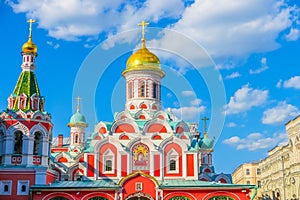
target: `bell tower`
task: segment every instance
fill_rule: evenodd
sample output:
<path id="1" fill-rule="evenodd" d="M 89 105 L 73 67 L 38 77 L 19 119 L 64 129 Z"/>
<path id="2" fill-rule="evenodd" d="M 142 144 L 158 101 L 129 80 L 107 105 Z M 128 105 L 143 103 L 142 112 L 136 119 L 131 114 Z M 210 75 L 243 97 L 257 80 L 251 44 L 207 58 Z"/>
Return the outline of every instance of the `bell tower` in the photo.
<path id="1" fill-rule="evenodd" d="M 160 61 L 157 56 L 148 50 L 146 46 L 145 32 L 145 28 L 149 23 L 143 21 L 137 25 L 142 27 L 142 34 L 141 45 L 140 49 L 131 55 L 127 61 L 126 65 L 126 69 L 121 73 L 126 80 L 126 104 L 125 109 L 131 112 L 136 112 L 140 110 L 156 111 L 161 109 L 160 93 L 161 87 L 160 88 L 161 80 L 165 75 L 164 71 L 160 68 Z"/>
<path id="2" fill-rule="evenodd" d="M 70 145 L 71 147 L 80 146 L 84 146 L 85 136 L 85 128 L 89 125 L 86 123 L 86 119 L 85 116 L 80 113 L 80 102 L 81 98 L 79 96 L 77 99 L 77 110 L 75 114 L 73 114 L 68 125 L 71 128 L 70 133 Z"/>
<path id="3" fill-rule="evenodd" d="M 6 177 L 16 180 L 29 180 L 24 182 L 24 185 L 12 181 L 10 186 L 14 188 L 23 187 L 22 191 L 27 193 L 27 186 L 34 184 L 45 184 L 51 180 L 47 178 L 49 162 L 49 151 L 52 138 L 52 128 L 53 126 L 50 114 L 45 111 L 44 106 L 45 98 L 41 95 L 35 73 L 36 66 L 35 64 L 35 60 L 37 56 L 37 46 L 33 43 L 32 36 L 32 26 L 35 20 L 29 19 L 29 36 L 27 41 L 23 44 L 21 53 L 22 57 L 22 62 L 21 66 L 22 70 L 12 94 L 8 98 L 8 105 L 6 110 L 0 113 L 0 119 L 2 120 L 0 124 L 0 146 L 2 146 L 0 153 L 0 170 L 11 170 L 10 175 Z"/>

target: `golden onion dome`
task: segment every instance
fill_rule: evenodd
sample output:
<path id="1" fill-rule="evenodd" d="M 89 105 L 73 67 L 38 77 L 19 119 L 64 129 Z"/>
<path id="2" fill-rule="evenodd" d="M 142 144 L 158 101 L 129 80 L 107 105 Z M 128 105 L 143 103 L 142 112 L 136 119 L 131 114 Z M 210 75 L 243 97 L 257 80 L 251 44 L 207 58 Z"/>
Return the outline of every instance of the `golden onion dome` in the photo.
<path id="1" fill-rule="evenodd" d="M 32 37 L 30 36 L 27 42 L 22 45 L 22 53 L 28 53 L 35 54 L 36 56 L 37 52 L 37 47 L 32 41 Z"/>
<path id="2" fill-rule="evenodd" d="M 145 43 L 145 39 L 143 37 L 142 42 L 142 44 L 140 49 L 132 54 L 127 61 L 126 65 L 126 69 L 122 72 L 123 77 L 127 72 L 134 71 L 144 71 L 142 70 L 156 71 L 160 72 L 161 76 L 163 77 L 165 73 L 161 70 L 159 58 L 153 53 L 149 51 L 146 47 Z"/>

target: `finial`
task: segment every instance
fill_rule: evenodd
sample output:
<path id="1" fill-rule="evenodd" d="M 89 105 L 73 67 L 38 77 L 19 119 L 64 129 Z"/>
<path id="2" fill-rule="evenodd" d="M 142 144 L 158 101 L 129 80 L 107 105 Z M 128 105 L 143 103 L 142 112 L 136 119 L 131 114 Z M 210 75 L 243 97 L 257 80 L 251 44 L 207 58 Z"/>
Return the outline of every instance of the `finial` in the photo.
<path id="1" fill-rule="evenodd" d="M 77 102 L 77 112 L 80 112 L 80 102 L 82 98 L 79 97 L 79 96 L 76 98 Z"/>
<path id="2" fill-rule="evenodd" d="M 32 23 L 36 22 L 36 20 L 30 19 L 27 21 L 30 25 L 29 28 L 29 37 L 31 40 L 32 36 Z"/>
<path id="3" fill-rule="evenodd" d="M 142 27 L 142 48 L 145 47 L 145 26 L 148 26 L 149 24 L 150 23 L 146 22 L 143 20 L 142 22 L 137 25 Z"/>
<path id="4" fill-rule="evenodd" d="M 205 117 L 201 119 L 204 121 L 204 138 L 207 138 L 207 126 L 206 121 L 210 119 L 205 116 Z"/>

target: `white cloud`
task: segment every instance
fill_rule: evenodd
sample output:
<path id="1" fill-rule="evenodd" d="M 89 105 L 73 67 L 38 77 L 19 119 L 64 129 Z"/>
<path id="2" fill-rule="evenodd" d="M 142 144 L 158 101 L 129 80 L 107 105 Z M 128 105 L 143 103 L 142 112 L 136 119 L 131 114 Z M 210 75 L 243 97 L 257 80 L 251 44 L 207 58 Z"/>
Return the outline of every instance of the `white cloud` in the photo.
<path id="1" fill-rule="evenodd" d="M 190 105 L 195 106 L 199 106 L 201 104 L 202 100 L 198 98 L 195 99 L 190 102 Z"/>
<path id="2" fill-rule="evenodd" d="M 181 32 L 186 36 L 192 38 L 195 42 L 204 46 L 212 56 L 235 56 L 248 55 L 254 52 L 264 52 L 274 50 L 280 46 L 277 41 L 279 33 L 290 28 L 290 33 L 285 37 L 289 40 L 294 40 L 299 37 L 296 29 L 291 28 L 294 23 L 299 20 L 296 13 L 298 6 L 288 6 L 285 1 L 271 0 L 245 0 L 241 1 L 231 0 L 198 0 L 185 7 L 183 0 L 166 0 L 162 1 L 152 0 L 130 2 L 125 0 L 104 1 L 92 0 L 79 1 L 77 0 L 51 0 L 53 1 L 42 0 L 38 1 L 34 0 L 8 0 L 8 3 L 16 13 L 26 13 L 27 17 L 31 17 L 37 19 L 39 28 L 42 28 L 48 31 L 49 36 L 59 39 L 70 40 L 77 40 L 84 36 L 98 36 L 102 33 L 107 36 L 114 35 L 120 32 L 136 28 L 136 24 L 143 19 L 155 23 L 167 19 L 171 19 L 174 23 L 168 28 Z M 183 40 L 172 40 L 172 35 L 165 35 L 162 40 L 166 41 L 180 51 L 192 51 L 190 46 L 186 46 Z M 125 36 L 134 39 L 136 38 L 133 34 Z"/>
<path id="3" fill-rule="evenodd" d="M 231 74 L 226 76 L 225 79 L 233 79 L 241 76 L 242 75 L 238 72 L 234 72 Z"/>
<path id="4" fill-rule="evenodd" d="M 268 90 L 264 90 L 254 89 L 250 87 L 248 86 L 250 85 L 246 85 L 239 89 L 235 92 L 234 96 L 230 97 L 230 101 L 229 102 L 225 107 L 225 113 L 228 114 L 236 114 L 250 110 L 253 107 L 260 106 L 265 103 L 268 97 Z"/>
<path id="5" fill-rule="evenodd" d="M 229 122 L 227 125 L 227 127 L 231 127 L 230 128 L 238 126 L 237 125 L 237 124 L 233 122 Z"/>
<path id="6" fill-rule="evenodd" d="M 276 124 L 284 122 L 286 122 L 292 118 L 293 118 L 300 114 L 298 108 L 290 104 L 288 104 L 284 101 L 280 102 L 276 105 L 276 106 L 265 111 L 264 111 L 262 119 L 262 123 L 265 124 Z"/>
<path id="7" fill-rule="evenodd" d="M 195 121 L 199 121 L 200 115 L 201 114 L 205 112 L 206 107 L 204 106 L 192 106 L 188 107 L 182 106 L 184 107 L 176 108 L 172 108 L 172 112 L 174 113 L 177 118 L 188 121 L 194 120 Z"/>
<path id="8" fill-rule="evenodd" d="M 268 69 L 269 67 L 267 65 L 267 60 L 264 56 L 261 60 L 261 67 L 255 70 L 250 69 L 249 73 L 252 74 L 259 74 L 264 71 Z"/>
<path id="9" fill-rule="evenodd" d="M 289 33 L 285 36 L 287 41 L 294 41 L 298 40 L 300 36 L 300 32 L 299 29 L 291 28 Z"/>
<path id="10" fill-rule="evenodd" d="M 293 76 L 295 77 L 292 77 L 288 80 L 284 81 L 283 86 L 285 88 L 291 88 L 300 89 L 300 76 Z"/>
<path id="11" fill-rule="evenodd" d="M 195 1 L 195 3 L 185 9 L 180 20 L 169 28 L 178 31 L 192 38 L 202 45 L 213 57 L 228 56 L 239 56 L 248 55 L 254 52 L 265 52 L 273 50 L 280 46 L 277 41 L 279 33 L 289 28 L 297 20 L 293 18 L 293 11 L 297 8 L 286 5 L 284 1 L 272 0 L 245 0 L 241 1 L 231 0 L 204 0 L 200 1 Z M 179 43 L 177 46 L 186 50 L 190 47 L 185 45 L 179 41 L 173 41 L 173 43 Z M 163 40 L 171 41 L 167 34 Z"/>
<path id="12" fill-rule="evenodd" d="M 95 36 L 104 33 L 109 34 L 131 29 L 136 27 L 137 23 L 144 19 L 153 22 L 166 18 L 177 19 L 179 18 L 184 10 L 184 3 L 180 0 L 163 0 L 165 1 L 147 0 L 144 2 L 139 2 L 131 3 L 130 1 L 120 0 L 108 1 L 88 0 L 84 1 L 72 0 L 54 0 L 50 1 L 44 0 L 37 1 L 33 0 L 21 0 L 17 1 L 8 1 L 8 3 L 16 13 L 26 13 L 27 17 L 34 18 L 38 20 L 39 27 L 47 30 L 50 36 L 58 39 L 71 40 L 77 40 L 82 36 Z"/>
<path id="13" fill-rule="evenodd" d="M 189 90 L 185 90 L 181 92 L 183 94 L 181 95 L 188 96 L 196 96 L 194 91 Z"/>
<path id="14" fill-rule="evenodd" d="M 59 48 L 61 46 L 57 43 L 55 44 L 51 41 L 47 41 L 46 43 L 50 46 L 51 46 L 55 49 Z"/>
<path id="15" fill-rule="evenodd" d="M 282 87 L 282 83 L 283 81 L 281 79 L 277 82 L 276 86 L 277 88 L 281 88 Z"/>
<path id="16" fill-rule="evenodd" d="M 251 133 L 244 138 L 240 138 L 239 136 L 234 136 L 230 138 L 223 141 L 223 143 L 234 147 L 238 150 L 245 149 L 252 151 L 263 149 L 267 149 L 272 148 L 277 145 L 279 145 L 287 142 L 287 134 L 285 133 L 275 133 L 270 137 L 265 137 L 263 134 L 259 133 Z"/>

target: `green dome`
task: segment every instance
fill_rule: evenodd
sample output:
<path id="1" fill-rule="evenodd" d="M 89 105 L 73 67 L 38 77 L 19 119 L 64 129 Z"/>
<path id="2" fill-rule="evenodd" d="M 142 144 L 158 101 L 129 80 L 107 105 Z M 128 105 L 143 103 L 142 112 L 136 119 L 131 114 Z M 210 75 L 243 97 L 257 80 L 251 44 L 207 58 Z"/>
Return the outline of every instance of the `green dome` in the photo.
<path id="1" fill-rule="evenodd" d="M 73 115 L 72 116 L 68 125 L 81 124 L 86 124 L 84 125 L 88 124 L 86 122 L 86 118 L 78 111 Z"/>
<path id="2" fill-rule="evenodd" d="M 209 138 L 205 138 L 207 137 L 203 138 L 199 141 L 199 145 L 201 149 L 205 149 L 207 150 L 212 149 L 214 144 L 214 140 Z"/>

